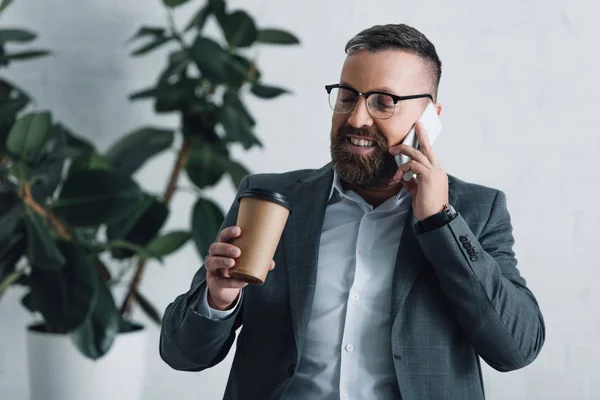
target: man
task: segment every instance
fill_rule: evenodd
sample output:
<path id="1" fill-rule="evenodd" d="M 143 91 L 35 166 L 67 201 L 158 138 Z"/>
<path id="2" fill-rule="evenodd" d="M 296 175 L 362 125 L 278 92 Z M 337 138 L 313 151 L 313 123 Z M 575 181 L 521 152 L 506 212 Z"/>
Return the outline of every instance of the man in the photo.
<path id="1" fill-rule="evenodd" d="M 217 243 L 212 245 L 205 264 L 194 277 L 190 290 L 176 299 L 166 310 L 160 342 L 161 356 L 173 369 L 199 371 L 217 365 L 227 354 L 240 326 L 237 348 L 224 399 L 433 399 L 484 399 L 480 359 L 501 372 L 525 367 L 535 359 L 544 343 L 545 327 L 538 305 L 516 267 L 510 218 L 503 191 L 467 183 L 445 174 L 420 123 L 416 130 L 421 152 L 401 143 L 429 102 L 433 102 L 439 115 L 443 107 L 435 101 L 442 68 L 434 46 L 420 32 L 406 25 L 375 26 L 360 33 L 348 43 L 340 83 L 327 87 L 333 112 L 331 139 L 332 163 L 320 169 L 248 176 L 240 184 L 240 192 L 252 186 L 270 189 L 284 194 L 291 201 L 292 211 L 264 285 L 247 285 L 227 275 L 241 251 L 228 242 L 244 233 L 235 225 L 238 208 L 236 200 L 227 214 Z M 393 156 L 402 153 L 413 160 L 398 167 Z M 411 170 L 416 176 L 410 182 L 400 179 Z"/>

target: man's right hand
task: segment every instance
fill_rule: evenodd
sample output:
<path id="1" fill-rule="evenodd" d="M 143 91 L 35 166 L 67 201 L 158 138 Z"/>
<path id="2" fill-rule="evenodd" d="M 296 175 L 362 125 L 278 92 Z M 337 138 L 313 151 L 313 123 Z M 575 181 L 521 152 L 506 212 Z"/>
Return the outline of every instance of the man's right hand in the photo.
<path id="1" fill-rule="evenodd" d="M 209 249 L 209 255 L 206 259 L 205 265 L 206 271 L 206 278 L 208 289 L 208 303 L 211 308 L 222 311 L 230 309 L 233 305 L 240 293 L 241 288 L 248 286 L 246 282 L 240 280 L 234 279 L 229 276 L 229 271 L 235 264 L 235 260 L 241 256 L 241 249 L 229 243 L 234 239 L 240 236 L 242 232 L 240 227 L 234 226 L 223 229 L 219 236 L 218 242 L 213 243 Z M 276 264 L 272 260 L 270 268 L 271 271 Z"/>

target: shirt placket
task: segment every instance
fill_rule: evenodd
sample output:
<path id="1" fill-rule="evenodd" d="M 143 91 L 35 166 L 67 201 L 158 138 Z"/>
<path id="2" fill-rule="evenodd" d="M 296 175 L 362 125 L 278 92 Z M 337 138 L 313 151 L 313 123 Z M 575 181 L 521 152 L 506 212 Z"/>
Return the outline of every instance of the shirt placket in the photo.
<path id="1" fill-rule="evenodd" d="M 344 322 L 344 326 L 342 344 L 341 348 L 340 395 L 340 400 L 349 400 L 353 399 L 353 394 L 359 393 L 356 386 L 360 377 L 358 375 L 360 361 L 359 356 L 360 349 L 358 347 L 360 332 L 361 317 L 359 304 L 361 291 L 364 287 L 363 283 L 365 274 L 365 263 L 368 256 L 368 248 L 369 236 L 366 222 L 369 210 L 365 209 L 365 205 L 361 205 L 361 209 L 365 213 L 361 219 L 357 235 L 355 254 L 355 270 L 354 279 L 347 298 L 346 317 Z"/>

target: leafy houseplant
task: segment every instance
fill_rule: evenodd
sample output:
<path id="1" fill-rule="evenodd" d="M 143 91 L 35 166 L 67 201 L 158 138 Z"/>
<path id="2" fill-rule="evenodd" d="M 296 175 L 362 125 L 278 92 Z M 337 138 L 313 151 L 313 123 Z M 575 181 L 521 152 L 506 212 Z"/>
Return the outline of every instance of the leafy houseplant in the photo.
<path id="1" fill-rule="evenodd" d="M 132 39 L 148 41 L 133 51 L 135 57 L 166 45 L 176 46 L 154 86 L 131 95 L 131 99 L 153 99 L 156 113 L 178 113 L 181 121 L 179 130 L 145 125 L 123 136 L 102 154 L 90 143 L 77 137 L 61 124 L 53 122 L 51 113 L 46 111 L 22 113 L 30 100 L 24 92 L 4 80 L 0 81 L 0 238 L 0 296 L 10 285 L 21 285 L 29 289 L 21 302 L 30 310 L 41 314 L 45 323 L 36 328 L 49 332 L 70 334 L 78 349 L 88 358 L 99 358 L 109 350 L 117 333 L 138 329 L 131 321 L 132 305 L 136 304 L 159 324 L 161 315 L 139 289 L 147 259 L 162 260 L 192 238 L 201 256 L 205 257 L 223 219 L 219 205 L 200 195 L 193 209 L 190 231 L 163 232 L 171 200 L 178 189 L 179 176 L 185 172 L 199 193 L 229 175 L 236 187 L 248 169 L 230 158 L 230 147 L 237 143 L 248 149 L 261 143 L 253 132 L 255 122 L 242 101 L 246 89 L 258 97 L 270 99 L 288 92 L 284 89 L 262 84 L 260 70 L 244 53 L 255 43 L 295 44 L 299 41 L 290 33 L 274 29 L 258 29 L 252 18 L 244 11 L 227 12 L 224 0 L 208 0 L 198 11 L 182 32 L 175 27 L 170 10 L 188 1 L 184 0 L 163 0 L 169 11 L 169 26 L 165 28 L 143 26 Z M 177 142 L 177 157 L 162 195 L 144 191 L 132 176 L 150 158 L 171 148 Z M 0 67 L 19 58 L 43 55 L 45 52 L 5 53 L 3 43 L 32 37 L 30 32 L 0 29 Z M 223 44 L 202 34 L 207 18 L 215 18 L 223 32 Z M 118 282 L 125 282 L 127 290 L 121 305 L 117 304 L 112 288 Z M 3 0 L 0 4 L 0 11 L 12 1 Z"/>

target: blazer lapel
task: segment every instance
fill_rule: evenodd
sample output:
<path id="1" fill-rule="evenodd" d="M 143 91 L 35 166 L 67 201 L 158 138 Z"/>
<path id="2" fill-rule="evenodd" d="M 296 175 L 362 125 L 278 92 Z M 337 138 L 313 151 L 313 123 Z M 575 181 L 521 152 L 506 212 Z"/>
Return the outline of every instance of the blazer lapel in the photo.
<path id="1" fill-rule="evenodd" d="M 428 261 L 421 250 L 413 227 L 417 220 L 413 215 L 412 206 L 405 223 L 397 254 L 392 284 L 392 321 L 395 321 L 397 315 L 404 303 L 422 267 Z M 449 176 L 449 203 L 454 205 L 456 198 L 456 194 L 451 184 L 452 180 Z"/>
<path id="2" fill-rule="evenodd" d="M 301 354 L 305 335 L 312 306 L 315 288 L 319 246 L 322 227 L 327 204 L 333 181 L 333 170 L 330 163 L 321 169 L 303 179 L 297 184 L 288 188 L 285 193 L 286 198 L 290 200 L 292 210 L 283 235 L 287 264 L 289 283 L 291 315 L 297 350 Z"/>

